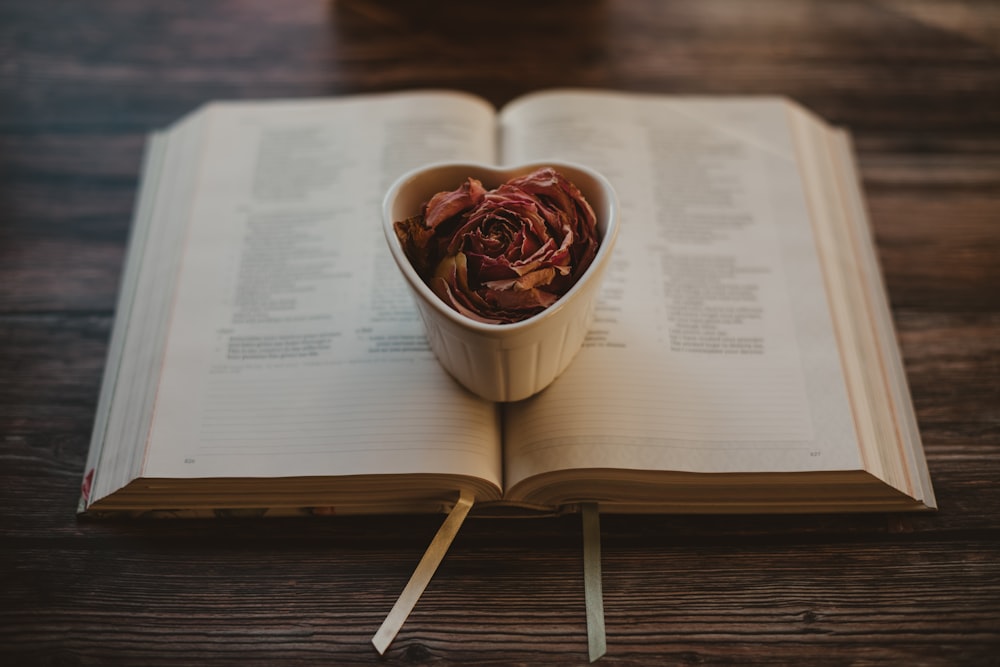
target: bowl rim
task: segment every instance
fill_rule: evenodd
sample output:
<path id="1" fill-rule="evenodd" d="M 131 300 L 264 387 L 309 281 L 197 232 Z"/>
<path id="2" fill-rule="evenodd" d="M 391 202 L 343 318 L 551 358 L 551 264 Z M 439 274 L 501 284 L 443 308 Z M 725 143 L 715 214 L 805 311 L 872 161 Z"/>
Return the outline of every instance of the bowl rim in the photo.
<path id="1" fill-rule="evenodd" d="M 395 262 L 412 288 L 416 291 L 439 312 L 457 325 L 486 334 L 512 334 L 536 326 L 564 309 L 574 295 L 583 289 L 596 270 L 605 263 L 612 250 L 618 235 L 620 211 L 619 200 L 614 187 L 604 175 L 592 168 L 576 162 L 554 159 L 500 166 L 471 161 L 443 161 L 428 163 L 407 171 L 392 183 L 383 198 L 382 205 L 383 231 Z M 606 216 L 604 233 L 600 239 L 598 250 L 590 265 L 573 286 L 554 303 L 534 315 L 514 323 L 487 323 L 474 320 L 450 307 L 435 294 L 418 274 L 403 250 L 394 229 L 393 206 L 400 192 L 413 181 L 425 174 L 446 169 L 476 172 L 468 174 L 481 180 L 480 172 L 503 179 L 488 190 L 514 177 L 528 173 L 543 167 L 551 167 L 559 171 L 576 171 L 592 179 L 605 194 L 606 210 L 599 211 L 587 198 L 599 222 L 602 215 Z M 581 191 L 584 189 L 567 175 Z"/>

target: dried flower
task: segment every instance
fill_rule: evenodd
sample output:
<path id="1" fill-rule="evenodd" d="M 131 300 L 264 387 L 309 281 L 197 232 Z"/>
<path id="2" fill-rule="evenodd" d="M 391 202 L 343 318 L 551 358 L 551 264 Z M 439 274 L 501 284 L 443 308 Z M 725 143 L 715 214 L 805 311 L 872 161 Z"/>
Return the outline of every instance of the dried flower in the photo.
<path id="1" fill-rule="evenodd" d="M 448 305 L 469 318 L 486 323 L 513 323 L 535 315 L 552 304 L 570 289 L 594 260 L 599 243 L 594 212 L 577 187 L 554 169 L 546 167 L 513 179 L 488 192 L 476 178 L 469 178 L 456 190 L 437 193 L 422 208 L 420 214 L 394 224 L 395 231 L 410 262 L 430 288 Z"/>

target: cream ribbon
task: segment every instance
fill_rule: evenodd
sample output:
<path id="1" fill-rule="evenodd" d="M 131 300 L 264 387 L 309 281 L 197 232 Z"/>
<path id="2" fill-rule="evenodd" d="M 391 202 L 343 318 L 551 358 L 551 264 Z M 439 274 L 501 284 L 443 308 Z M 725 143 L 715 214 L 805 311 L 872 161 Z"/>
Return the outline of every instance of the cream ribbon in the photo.
<path id="1" fill-rule="evenodd" d="M 463 491 L 455 505 L 439 529 L 395 604 L 377 632 L 373 637 L 372 642 L 379 654 L 383 654 L 394 639 L 429 583 L 474 503 L 473 493 Z"/>
<path id="2" fill-rule="evenodd" d="M 429 545 L 413 574 L 391 610 L 371 641 L 379 653 L 383 655 L 400 630 L 439 566 L 473 505 L 474 497 L 470 492 L 462 492 L 458 500 Z M 606 635 L 603 604 L 599 511 L 596 503 L 582 503 L 581 507 L 583 528 L 584 578 L 589 660 L 593 663 L 606 653 Z"/>
<path id="3" fill-rule="evenodd" d="M 581 503 L 583 530 L 584 578 L 589 657 L 591 662 L 596 661 L 606 653 L 606 634 L 603 602 L 599 511 L 597 503 Z"/>

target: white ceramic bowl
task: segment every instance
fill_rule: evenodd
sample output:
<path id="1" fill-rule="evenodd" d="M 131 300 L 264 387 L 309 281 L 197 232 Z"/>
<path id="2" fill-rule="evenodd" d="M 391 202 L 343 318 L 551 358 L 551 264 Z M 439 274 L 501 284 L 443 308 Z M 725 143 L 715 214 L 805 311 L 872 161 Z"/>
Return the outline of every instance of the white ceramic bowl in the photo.
<path id="1" fill-rule="evenodd" d="M 584 166 L 562 162 L 542 162 L 507 168 L 453 163 L 428 165 L 403 175 L 389 189 L 384 199 L 382 212 L 384 233 L 394 258 L 413 293 L 428 336 L 430 346 L 445 369 L 469 390 L 491 401 L 518 401 L 541 391 L 565 370 L 581 347 L 592 320 L 601 279 L 606 270 L 618 230 L 619 208 L 616 193 L 605 177 Z M 529 173 L 542 166 L 552 166 L 578 187 L 595 212 L 600 240 L 599 249 L 591 265 L 569 291 L 542 312 L 522 321 L 508 324 L 486 324 L 471 319 L 450 308 L 425 284 L 406 256 L 393 228 L 394 223 L 418 214 L 422 205 L 438 192 L 456 189 L 469 177 L 478 178 L 489 191 L 514 177 Z"/>

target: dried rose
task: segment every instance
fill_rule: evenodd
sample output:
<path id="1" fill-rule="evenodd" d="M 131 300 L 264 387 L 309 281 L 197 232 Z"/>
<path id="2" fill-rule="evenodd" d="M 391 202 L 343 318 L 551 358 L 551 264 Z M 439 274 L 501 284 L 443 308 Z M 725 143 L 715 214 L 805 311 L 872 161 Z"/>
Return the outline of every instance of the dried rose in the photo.
<path id="1" fill-rule="evenodd" d="M 395 231 L 410 262 L 430 288 L 449 306 L 474 320 L 489 323 L 515 323 L 539 313 L 567 292 L 592 263 L 599 245 L 595 214 L 576 186 L 552 168 L 543 168 L 514 179 L 488 192 L 478 180 L 471 177 L 456 190 L 440 192 L 425 203 L 420 214 L 394 224 Z"/>

